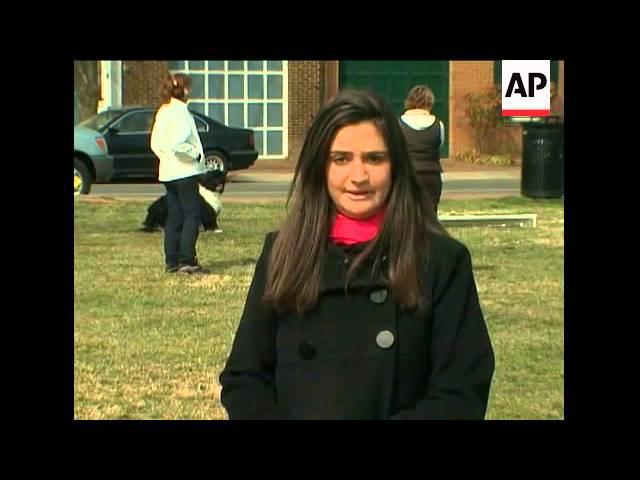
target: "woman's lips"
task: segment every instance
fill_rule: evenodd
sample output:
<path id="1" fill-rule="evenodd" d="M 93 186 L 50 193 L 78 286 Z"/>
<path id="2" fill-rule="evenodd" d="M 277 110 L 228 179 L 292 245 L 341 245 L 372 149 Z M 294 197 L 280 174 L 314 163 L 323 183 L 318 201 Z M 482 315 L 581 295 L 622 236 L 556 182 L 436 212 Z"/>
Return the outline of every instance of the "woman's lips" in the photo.
<path id="1" fill-rule="evenodd" d="M 360 200 L 367 199 L 371 196 L 372 196 L 374 192 L 372 191 L 345 191 L 348 196 L 348 197 L 354 200 Z"/>

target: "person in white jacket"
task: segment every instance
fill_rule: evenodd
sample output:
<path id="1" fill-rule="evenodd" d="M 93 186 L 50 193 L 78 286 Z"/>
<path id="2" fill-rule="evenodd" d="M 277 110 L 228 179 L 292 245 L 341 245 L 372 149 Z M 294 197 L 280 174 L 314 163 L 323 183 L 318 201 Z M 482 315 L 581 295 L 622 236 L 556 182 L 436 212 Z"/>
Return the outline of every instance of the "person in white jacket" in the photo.
<path id="1" fill-rule="evenodd" d="M 189 111 L 186 102 L 191 89 L 191 80 L 189 76 L 179 73 L 166 76 L 161 87 L 162 104 L 157 111 L 151 135 L 150 145 L 152 150 L 159 159 L 159 181 L 164 184 L 167 192 L 168 210 L 167 222 L 164 231 L 165 270 L 169 273 L 203 273 L 207 272 L 197 261 L 196 247 L 201 219 L 199 195 L 199 178 L 205 171 L 203 147 L 193 117 Z"/>

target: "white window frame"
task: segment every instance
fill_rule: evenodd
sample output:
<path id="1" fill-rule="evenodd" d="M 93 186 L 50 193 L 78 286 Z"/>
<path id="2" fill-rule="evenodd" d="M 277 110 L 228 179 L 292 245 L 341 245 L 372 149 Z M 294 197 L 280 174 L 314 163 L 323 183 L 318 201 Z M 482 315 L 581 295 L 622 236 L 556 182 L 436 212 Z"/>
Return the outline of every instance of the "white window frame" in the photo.
<path id="1" fill-rule="evenodd" d="M 215 103 L 223 105 L 224 117 L 224 124 L 229 126 L 228 109 L 229 105 L 236 104 L 243 104 L 244 128 L 262 132 L 262 151 L 267 152 L 267 131 L 282 131 L 282 154 L 272 155 L 261 154 L 259 159 L 286 159 L 288 155 L 288 131 L 289 127 L 288 102 L 288 61 L 282 59 L 282 71 L 265 70 L 267 60 L 263 60 L 263 70 L 248 70 L 248 60 L 236 60 L 243 62 L 244 69 L 229 71 L 229 60 L 224 60 L 223 70 L 209 69 L 208 60 L 204 60 L 204 70 L 193 70 L 189 68 L 189 61 L 185 60 L 185 68 L 177 70 L 170 70 L 172 74 L 181 72 L 189 75 L 198 74 L 204 75 L 204 96 L 202 100 L 193 99 L 194 102 L 205 104 L 205 115 L 209 114 L 208 104 Z M 208 77 L 211 74 L 223 75 L 224 80 L 225 96 L 221 99 L 213 99 L 209 97 L 208 86 Z M 263 75 L 263 91 L 264 95 L 262 99 L 248 99 L 248 75 Z M 267 99 L 268 84 L 266 75 L 282 74 L 282 99 Z M 261 103 L 263 107 L 263 127 L 248 127 L 248 103 Z M 229 99 L 229 75 L 243 75 L 243 98 Z M 274 127 L 267 126 L 269 104 L 282 104 L 282 126 Z"/>

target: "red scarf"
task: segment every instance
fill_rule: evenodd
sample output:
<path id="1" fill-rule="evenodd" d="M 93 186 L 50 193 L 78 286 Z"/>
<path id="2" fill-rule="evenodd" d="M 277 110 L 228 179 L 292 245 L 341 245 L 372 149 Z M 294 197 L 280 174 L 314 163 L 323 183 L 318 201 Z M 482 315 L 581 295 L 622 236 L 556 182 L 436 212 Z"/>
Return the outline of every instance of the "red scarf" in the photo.
<path id="1" fill-rule="evenodd" d="M 332 243 L 338 245 L 351 245 L 368 241 L 376 237 L 383 223 L 386 208 L 382 208 L 377 213 L 370 217 L 365 219 L 354 219 L 346 216 L 339 212 L 337 213 L 330 232 L 329 238 Z"/>

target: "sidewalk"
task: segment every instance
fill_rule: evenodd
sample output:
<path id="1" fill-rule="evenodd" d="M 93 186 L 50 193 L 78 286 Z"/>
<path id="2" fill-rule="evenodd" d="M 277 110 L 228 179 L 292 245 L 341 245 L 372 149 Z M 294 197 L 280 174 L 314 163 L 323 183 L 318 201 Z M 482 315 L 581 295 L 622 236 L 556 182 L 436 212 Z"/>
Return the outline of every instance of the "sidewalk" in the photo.
<path id="1" fill-rule="evenodd" d="M 468 164 L 453 164 L 445 160 L 441 162 L 444 170 L 443 175 L 443 181 L 460 180 L 486 179 L 488 178 L 497 179 L 520 178 L 521 172 L 521 166 L 498 167 L 492 166 Z M 264 160 L 257 162 L 251 169 L 237 171 L 229 173 L 228 178 L 230 182 L 238 183 L 275 182 L 290 182 L 293 178 L 293 166 L 283 161 L 272 161 Z"/>

